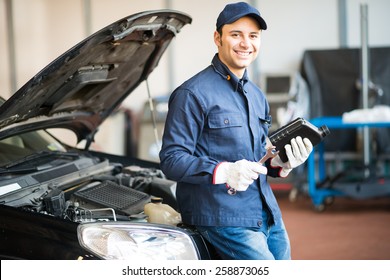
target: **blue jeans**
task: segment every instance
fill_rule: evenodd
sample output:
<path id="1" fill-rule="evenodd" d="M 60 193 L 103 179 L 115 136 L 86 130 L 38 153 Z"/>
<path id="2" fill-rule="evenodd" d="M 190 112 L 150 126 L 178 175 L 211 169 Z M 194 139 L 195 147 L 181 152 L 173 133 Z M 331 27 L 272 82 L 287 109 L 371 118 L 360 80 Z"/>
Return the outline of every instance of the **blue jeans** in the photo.
<path id="1" fill-rule="evenodd" d="M 290 244 L 286 229 L 282 219 L 279 220 L 271 226 L 268 225 L 268 217 L 266 211 L 263 214 L 263 222 L 261 227 L 257 228 L 231 227 L 198 226 L 196 227 L 203 237 L 213 245 L 221 257 L 222 259 L 233 260 L 287 260 L 291 259 L 291 253 Z"/>

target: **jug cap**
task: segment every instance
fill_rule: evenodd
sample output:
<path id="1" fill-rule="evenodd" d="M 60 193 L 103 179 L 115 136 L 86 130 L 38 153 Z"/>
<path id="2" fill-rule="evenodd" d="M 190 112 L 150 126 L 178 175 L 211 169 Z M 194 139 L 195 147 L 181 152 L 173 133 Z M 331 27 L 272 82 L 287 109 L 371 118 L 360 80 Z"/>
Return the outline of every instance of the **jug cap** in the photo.
<path id="1" fill-rule="evenodd" d="M 163 202 L 163 198 L 157 197 L 152 197 L 151 200 L 152 203 L 162 203 Z"/>

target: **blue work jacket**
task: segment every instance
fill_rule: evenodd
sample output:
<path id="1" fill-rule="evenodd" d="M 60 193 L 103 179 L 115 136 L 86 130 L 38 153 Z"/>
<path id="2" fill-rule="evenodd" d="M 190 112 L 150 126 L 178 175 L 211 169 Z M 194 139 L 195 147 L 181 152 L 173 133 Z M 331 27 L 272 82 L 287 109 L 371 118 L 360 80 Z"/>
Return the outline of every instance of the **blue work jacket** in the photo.
<path id="1" fill-rule="evenodd" d="M 214 226 L 227 226 L 260 227 L 262 223 L 262 210 L 267 209 L 272 215 L 273 221 L 277 222 L 281 217 L 281 213 L 275 197 L 267 180 L 267 175 L 262 175 L 250 185 L 248 189 L 235 195 L 228 195 L 226 184 L 212 184 L 214 168 L 221 162 L 233 162 L 243 159 L 251 161 L 259 161 L 265 153 L 266 139 L 270 123 L 269 106 L 264 93 L 252 82 L 248 78 L 246 70 L 241 81 L 221 62 L 216 54 L 212 60 L 212 64 L 178 87 L 171 95 L 169 101 L 169 108 L 164 131 L 162 148 L 160 152 L 160 165 L 162 170 L 168 178 L 177 182 L 177 188 L 176 192 L 179 209 L 183 222 L 191 225 Z M 279 170 L 271 170 L 268 160 L 266 164 L 268 169 L 268 175 L 277 177 Z"/>

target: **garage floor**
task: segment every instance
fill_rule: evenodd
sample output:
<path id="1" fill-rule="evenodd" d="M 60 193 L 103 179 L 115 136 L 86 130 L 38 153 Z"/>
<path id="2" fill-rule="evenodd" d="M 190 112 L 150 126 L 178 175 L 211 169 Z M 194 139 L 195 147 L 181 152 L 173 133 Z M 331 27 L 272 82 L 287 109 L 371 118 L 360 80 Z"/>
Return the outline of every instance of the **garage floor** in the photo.
<path id="1" fill-rule="evenodd" d="M 377 199 L 358 200 L 336 197 L 332 205 L 327 206 L 324 212 L 318 213 L 313 210 L 313 205 L 309 197 L 304 194 L 298 195 L 293 203 L 289 199 L 289 195 L 290 191 L 287 189 L 277 190 L 273 189 L 281 207 L 285 223 L 290 236 L 292 251 L 292 258 L 296 260 L 390 260 L 390 197 L 379 198 Z"/>

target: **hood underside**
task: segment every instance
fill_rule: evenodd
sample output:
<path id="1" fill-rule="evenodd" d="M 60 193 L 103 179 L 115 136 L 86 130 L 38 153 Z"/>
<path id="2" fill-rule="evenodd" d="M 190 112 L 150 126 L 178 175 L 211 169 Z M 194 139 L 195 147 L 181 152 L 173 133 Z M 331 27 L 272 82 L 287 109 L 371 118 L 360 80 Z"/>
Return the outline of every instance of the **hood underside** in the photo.
<path id="1" fill-rule="evenodd" d="M 20 132 L 44 128 L 62 127 L 73 130 L 77 135 L 79 141 L 92 138 L 98 127 L 123 101 L 141 82 L 145 80 L 157 65 L 162 55 L 173 38 L 181 29 L 185 25 L 191 23 L 191 18 L 187 15 L 176 11 L 166 10 L 139 13 L 122 19 L 102 29 L 81 42 L 56 59 L 30 80 L 8 100 L 0 108 L 0 139 Z"/>

